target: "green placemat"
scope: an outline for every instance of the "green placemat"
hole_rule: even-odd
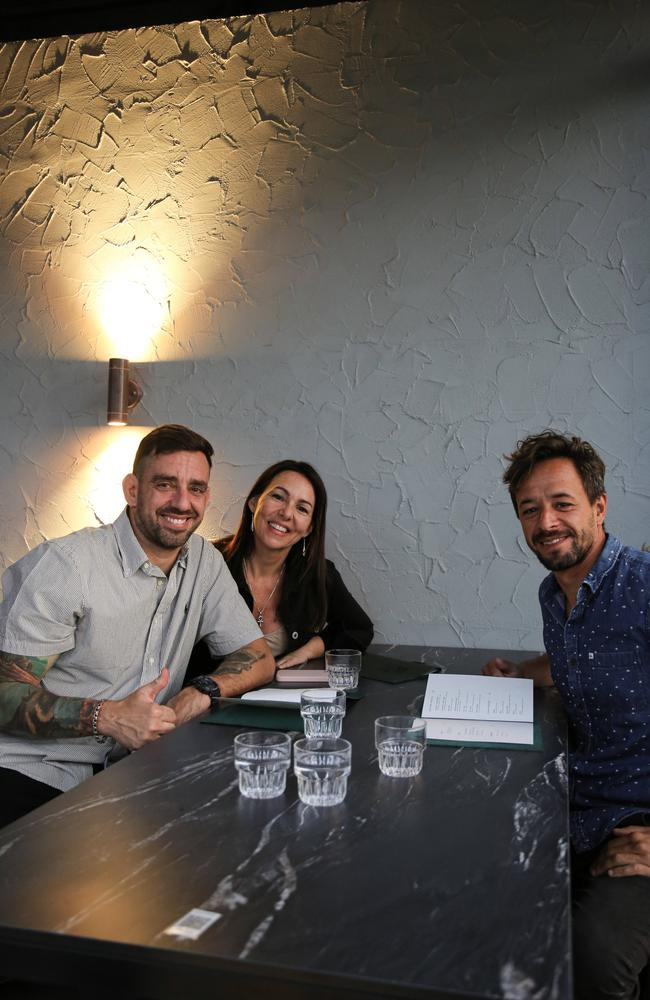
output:
[[[295,691],[299,685],[284,685],[273,681],[264,687],[277,690],[283,690],[288,692]],[[363,693],[357,688],[346,692],[346,697],[348,701],[357,701],[363,697]],[[312,686],[306,685],[301,685],[302,687],[316,690],[320,689],[327,690],[329,685],[316,684]],[[299,710],[299,705],[296,705],[296,710]]]
[[[201,723],[228,726],[235,726],[256,729],[267,729],[277,731],[287,731],[304,732],[302,718],[298,710],[286,708],[277,708],[243,705],[233,705],[221,709],[202,718]]]
[[[394,684],[423,677],[432,672],[439,672],[439,668],[429,666],[421,662],[400,660],[371,653],[363,653],[362,660],[361,676],[366,678]]]
[[[206,724],[266,729],[278,731],[304,732],[303,722],[298,705],[294,708],[286,707],[277,707],[248,704],[242,702],[238,704],[227,704],[215,712],[202,717],[200,721]],[[361,692],[355,690],[346,693],[347,701],[352,703],[363,697]]]
[[[480,749],[495,749],[529,751],[543,751],[543,742],[541,732],[541,728],[536,721],[534,724],[534,740],[532,744],[486,743],[467,741],[452,741],[433,739],[427,739],[427,745],[434,746],[449,746],[464,747]]]

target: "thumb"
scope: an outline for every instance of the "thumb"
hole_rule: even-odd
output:
[[[149,700],[154,701],[157,694],[163,690],[167,685],[169,681],[169,671],[167,667],[163,667],[162,671],[158,677],[152,681],[142,686],[140,690],[146,695]]]

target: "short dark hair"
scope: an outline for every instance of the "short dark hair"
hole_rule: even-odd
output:
[[[542,432],[518,441],[516,449],[512,454],[504,456],[509,463],[503,476],[503,481],[508,487],[511,499],[516,513],[518,513],[515,495],[521,484],[530,474],[536,465],[549,459],[566,458],[572,462],[581,479],[586,493],[591,504],[606,493],[604,480],[605,472],[605,464],[592,445],[576,436],[564,435],[552,429],[547,429]]]
[[[160,454],[168,454],[180,451],[200,452],[205,455],[210,469],[212,464],[213,447],[205,438],[184,425],[172,424],[164,424],[155,428],[142,439],[136,452],[133,465],[133,474],[139,476],[144,462],[148,457]]]

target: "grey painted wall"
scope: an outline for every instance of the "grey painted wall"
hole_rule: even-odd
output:
[[[647,63],[650,11],[638,2],[405,2],[371,0],[308,11],[5,45],[0,51],[3,111],[0,117],[0,516],[0,551],[5,565],[42,539],[114,517],[120,508],[118,484],[145,426],[123,430],[103,427],[106,358],[118,352],[138,362],[146,397],[132,423],[187,422],[215,443],[214,503],[204,533],[219,534],[233,526],[244,491],[262,467],[282,456],[304,457],[319,466],[330,492],[329,551],[388,641],[536,648],[541,641],[535,593],[543,572],[526,550],[500,480],[503,456],[523,434],[551,425],[587,436],[603,454],[609,468],[610,528],[637,546],[649,541],[650,447],[648,305],[650,153]],[[133,287],[158,272],[161,288],[143,294],[162,303],[160,325],[143,346],[129,330],[130,311],[116,319],[127,346],[107,334],[101,316],[104,290],[116,310],[122,295],[109,282],[124,267]]]

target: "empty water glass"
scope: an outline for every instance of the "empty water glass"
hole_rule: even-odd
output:
[[[325,652],[325,661],[328,683],[331,688],[342,691],[355,689],[358,685],[361,666],[361,652],[353,649],[333,649]]]
[[[384,775],[400,777],[411,777],[416,775],[422,770],[423,756],[426,740],[425,721],[419,717],[405,716],[384,716],[375,719],[375,743],[378,753],[379,768]]]
[[[297,779],[299,799],[306,804],[316,806],[330,806],[338,804],[344,800],[347,789],[347,780],[351,770],[351,744],[346,739],[325,737],[299,739],[294,745],[294,769]]]
[[[234,740],[234,763],[239,776],[239,791],[245,796],[258,799],[275,797],[283,793],[286,786],[286,778],[291,756],[291,740],[289,734],[269,731],[254,731],[237,735]]]
[[[305,737],[329,736],[340,737],[342,730],[342,724],[346,709],[346,697],[344,692],[339,692],[326,687],[321,689],[306,690],[301,693],[301,713],[303,720]]]

